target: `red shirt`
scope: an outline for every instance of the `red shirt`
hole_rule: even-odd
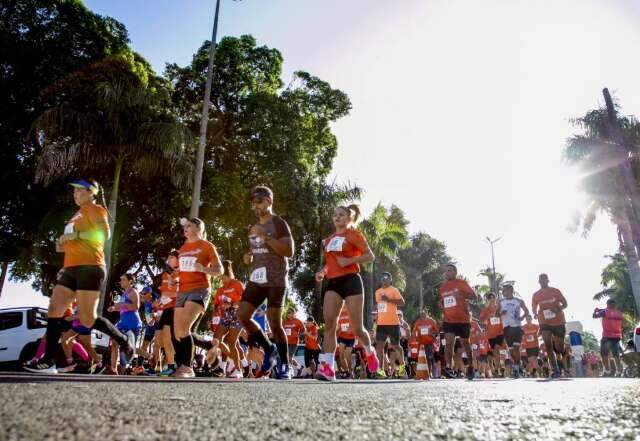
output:
[[[326,278],[331,279],[359,272],[359,265],[355,263],[342,268],[337,262],[337,256],[350,258],[353,257],[359,257],[369,249],[366,239],[357,229],[349,228],[343,233],[334,233],[323,241],[323,246],[326,264],[325,267]]]
[[[347,308],[343,307],[339,316],[337,324],[338,328],[337,335],[338,337],[343,339],[350,340],[357,338],[356,337],[351,327],[349,314]]]
[[[285,331],[287,338],[287,345],[295,345],[299,344],[299,334],[304,332],[305,330],[304,324],[297,318],[294,318],[290,320],[288,319],[283,321],[282,325]]]
[[[306,330],[307,334],[305,340],[305,348],[312,350],[320,350],[320,347],[318,343],[318,330],[316,325],[307,321]]]
[[[183,293],[202,288],[206,289],[210,288],[210,282],[209,275],[202,272],[195,271],[194,266],[196,262],[206,267],[210,264],[219,265],[220,263],[218,255],[215,246],[209,242],[204,240],[198,240],[194,242],[187,242],[179,249],[179,292]]]
[[[490,339],[493,339],[503,334],[503,325],[500,316],[496,316],[497,309],[497,305],[489,305],[482,310],[480,314],[480,319],[485,325],[487,333],[487,337]]]
[[[533,324],[524,324],[522,327],[523,332],[522,345],[525,349],[533,349],[539,347],[539,336],[538,338],[539,330],[539,325]]]
[[[421,319],[420,318],[415,321],[413,328],[413,333],[418,340],[419,344],[423,344],[427,345],[433,343],[434,339],[433,334],[438,335],[439,329],[438,325],[433,319],[429,318]]]
[[[623,314],[618,310],[614,308],[607,308],[602,311],[602,324],[603,332],[602,334],[603,338],[609,338],[618,339],[622,338],[622,332]]]
[[[563,310],[553,311],[551,308],[559,306],[560,302],[567,303],[562,293],[556,288],[547,287],[540,290],[533,294],[532,301],[532,309],[534,314],[537,314],[538,322],[541,324],[556,326],[565,324],[566,322]]]
[[[471,287],[463,279],[448,280],[441,284],[439,290],[439,294],[443,307],[443,323],[462,323],[467,324],[471,321],[467,303],[467,299],[475,299],[475,294]]]

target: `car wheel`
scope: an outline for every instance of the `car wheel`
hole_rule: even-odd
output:
[[[20,368],[27,362],[31,360],[35,355],[37,351],[39,344],[39,339],[38,341],[27,343],[29,344],[25,345],[20,354],[18,364]]]

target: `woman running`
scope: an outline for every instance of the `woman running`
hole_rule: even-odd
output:
[[[192,378],[196,376],[192,368],[194,340],[191,332],[191,328],[197,319],[205,310],[210,298],[210,276],[218,276],[222,274],[222,268],[218,254],[214,245],[206,240],[205,225],[201,219],[197,218],[183,219],[181,223],[186,241],[179,251],[179,289],[176,303],[174,321],[174,333],[176,341],[176,361],[178,367],[174,377],[181,378]]]
[[[120,318],[116,326],[127,338],[130,346],[136,349],[138,337],[142,328],[142,321],[138,311],[140,307],[140,297],[134,286],[135,279],[132,274],[128,273],[120,277],[120,285],[123,290],[123,294],[120,302],[110,307],[109,312],[119,311]],[[112,342],[111,351],[110,369],[105,370],[105,374],[114,375],[118,374],[117,367],[119,348],[118,342]],[[126,354],[120,353],[120,366],[124,369],[133,359]]]
[[[358,205],[336,207],[333,219],[336,232],[324,240],[323,245],[326,263],[325,268],[316,274],[316,281],[321,282],[325,277],[329,280],[324,293],[323,313],[325,324],[323,347],[324,352],[320,356],[320,365],[316,373],[316,379],[331,381],[335,380],[334,362],[336,345],[336,330],[338,318],[344,303],[351,319],[351,329],[362,342],[367,356],[367,364],[370,372],[376,372],[379,364],[375,349],[371,344],[369,335],[363,326],[363,313],[364,291],[362,280],[359,274],[360,264],[374,261],[374,256],[364,236],[358,231],[354,227],[360,216],[360,210]]]
[[[106,276],[104,254],[104,243],[110,236],[107,211],[103,206],[96,204],[95,199],[99,192],[100,186],[95,180],[79,180],[70,184],[73,188],[73,199],[79,209],[66,225],[64,232],[57,241],[57,249],[64,252],[64,263],[50,300],[47,325],[45,354],[41,360],[25,365],[25,369],[31,372],[49,374],[57,372],[54,360],[61,335],[69,326],[65,326],[64,314],[75,300],[78,304],[78,317],[81,325],[87,328],[94,328],[108,335],[122,345],[127,354],[132,352],[124,335],[116,329],[112,323],[103,317],[97,317],[97,308],[100,297],[100,288]]]
[[[232,263],[231,261],[223,261],[223,273],[221,277],[223,285],[216,291],[216,299],[219,299],[222,306],[223,314],[220,324],[215,335],[218,340],[223,343],[227,350],[234,366],[228,376],[235,379],[239,379],[243,378],[241,367],[241,358],[238,349],[238,340],[242,327],[237,317],[237,312],[244,288],[241,282],[235,279]],[[221,364],[221,369],[226,373],[227,361],[223,360]]]
[[[160,293],[161,291],[160,304],[161,314],[158,323],[158,331],[156,337],[156,343],[164,352],[167,366],[164,370],[161,366],[160,376],[169,376],[174,375],[176,371],[175,358],[175,352],[173,340],[174,312],[178,287],[178,283],[177,272],[179,268],[178,251],[174,250],[169,253],[166,263],[165,268],[161,276]]]

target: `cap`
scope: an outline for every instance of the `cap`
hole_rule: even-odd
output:
[[[383,272],[381,276],[381,277],[384,281],[384,279],[391,281],[392,279],[392,275],[388,272]]]
[[[616,304],[616,301],[615,300],[610,298],[611,299],[608,299],[606,303],[609,304]]]
[[[269,187],[263,186],[258,186],[253,189],[252,190],[250,194],[250,200],[252,200],[259,197],[263,198],[267,198],[272,201],[273,201],[273,192]]]
[[[152,292],[152,288],[150,286],[146,286],[142,288],[141,293],[144,294],[150,293]]]
[[[92,194],[96,195],[99,191],[99,187],[97,182],[93,180],[88,180],[80,179],[69,183],[69,185],[75,188],[83,188],[81,189],[89,190]]]

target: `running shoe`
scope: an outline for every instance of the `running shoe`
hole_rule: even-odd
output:
[[[239,380],[244,378],[243,373],[238,369],[233,369],[235,370],[228,375],[228,378],[233,379]]]
[[[134,366],[132,370],[131,375],[137,376],[146,374],[145,373],[145,370],[143,366]]]
[[[276,373],[275,379],[282,380],[290,380],[292,379],[292,375],[291,370],[288,364],[284,364],[280,366],[279,366]]]
[[[443,376],[448,379],[451,379],[456,378],[456,374],[455,373],[450,367],[446,367],[446,368],[442,370],[442,376]]]
[[[167,377],[172,376],[176,373],[176,369],[168,366],[168,367],[164,369],[160,372],[160,376],[163,377]]]
[[[376,352],[372,351],[367,357],[367,367],[370,373],[372,373],[372,374],[377,372],[379,367],[379,361]]]
[[[76,364],[72,362],[70,363],[66,363],[57,368],[57,371],[60,373],[70,373],[74,371],[76,367]]]
[[[106,367],[101,363],[99,364],[94,364],[92,365],[90,370],[90,374],[95,375],[99,375],[103,373],[105,371]]]
[[[474,379],[475,373],[474,368],[471,366],[470,365],[467,369],[466,378],[471,381],[472,380]]]
[[[398,376],[401,378],[407,378],[407,372],[405,364],[401,364],[398,369]]]
[[[551,378],[555,379],[560,378],[561,378],[561,371],[558,369],[554,369],[552,375],[551,373]]]
[[[275,344],[273,344],[265,351],[264,358],[262,365],[260,369],[256,374],[256,378],[260,378],[269,375],[272,369],[276,366],[277,360],[277,348]]]
[[[218,367],[212,371],[210,375],[213,377],[220,378],[224,378],[226,374],[225,375],[225,371]]]
[[[174,378],[194,378],[195,374],[194,370],[190,367],[184,366],[180,366],[176,371],[174,376],[176,377]]]
[[[153,376],[157,375],[156,369],[154,368],[149,368],[145,371],[145,375],[149,376]]]
[[[375,373],[376,378],[379,379],[386,379],[387,377],[387,375],[383,369],[379,368]]]
[[[336,381],[336,376],[334,370],[326,363],[322,362],[316,372],[315,377],[317,380],[326,381]]]
[[[31,362],[24,365],[24,369],[30,372],[40,374],[57,374],[58,372],[55,364],[50,362],[42,361],[37,361],[35,362]]]
[[[117,376],[119,375],[117,370],[113,369],[111,366],[107,366],[102,373],[104,375]]]

